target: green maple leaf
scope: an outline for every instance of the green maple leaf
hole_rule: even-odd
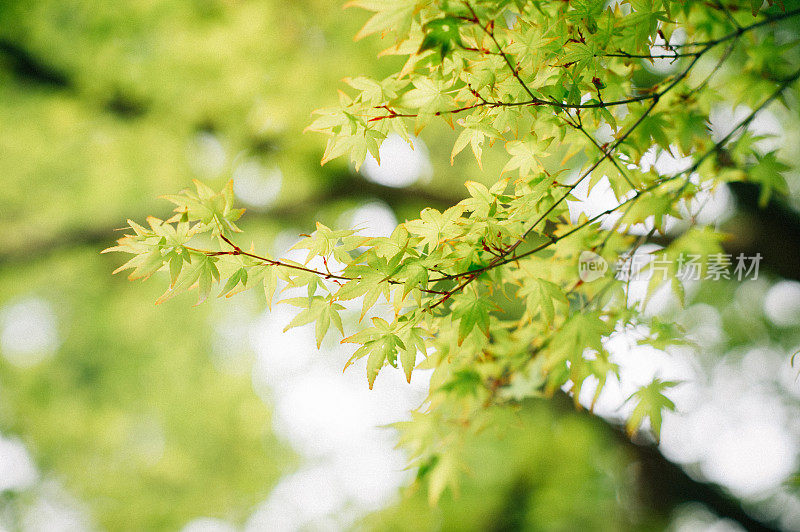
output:
[[[177,195],[167,195],[162,197],[175,204],[178,216],[184,215],[188,221],[199,221],[206,226],[211,227],[223,234],[230,232],[240,232],[239,228],[233,223],[244,214],[244,209],[237,209],[233,207],[234,202],[233,181],[229,181],[222,190],[218,193],[200,181],[194,180],[197,193],[186,190]]]
[[[559,286],[543,279],[536,279],[534,283],[527,283],[519,290],[519,296],[526,298],[528,308],[532,312],[537,309],[541,309],[541,315],[546,324],[552,324],[555,316],[555,303],[559,302],[564,304],[568,303],[565,295]]]
[[[508,171],[519,169],[520,177],[523,178],[532,172],[538,171],[542,169],[541,160],[547,157],[549,153],[542,150],[539,142],[535,140],[531,141],[517,141],[509,142],[506,147],[508,153],[512,156],[502,170],[501,175]]]
[[[472,369],[464,369],[455,372],[452,376],[439,390],[454,394],[458,396],[463,396],[476,395],[478,390],[482,383],[481,375]]]
[[[459,29],[461,22],[458,18],[447,16],[428,22],[422,29],[426,33],[418,52],[429,50],[438,50],[442,60],[457,46],[463,46]]]
[[[657,440],[660,438],[663,410],[675,411],[675,403],[664,395],[664,391],[679,384],[679,381],[663,381],[655,377],[651,383],[641,388],[629,397],[628,401],[635,399],[637,403],[626,425],[626,431],[632,436],[644,420],[645,417],[649,418],[652,430]]]
[[[782,174],[791,168],[777,159],[774,151],[762,156],[756,155],[757,163],[747,171],[749,179],[760,184],[761,188],[759,199],[759,207],[766,207],[773,192],[776,191],[781,194],[788,194],[788,186]]]
[[[488,299],[480,297],[476,294],[473,299],[466,301],[459,301],[453,304],[453,317],[459,319],[459,327],[458,342],[460,346],[466,337],[471,333],[476,326],[488,337],[489,335],[489,311],[492,306]]]

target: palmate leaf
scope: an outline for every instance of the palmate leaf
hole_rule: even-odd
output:
[[[426,343],[422,336],[423,330],[417,327],[411,327],[405,330],[407,331],[402,338],[404,346],[400,353],[401,364],[407,380],[410,384],[412,373],[416,365],[417,353],[426,353]]]
[[[439,390],[444,392],[451,393],[457,396],[476,396],[482,385],[482,380],[481,376],[477,371],[470,369],[465,369],[455,372],[449,379]]]
[[[185,267],[175,282],[156,302],[158,304],[162,303],[181,293],[189,290],[195,286],[198,288],[198,299],[197,304],[201,303],[208,297],[215,282],[219,282],[220,278],[220,273],[216,265],[218,258],[198,253],[192,253],[189,265]]]
[[[272,265],[259,264],[251,267],[244,267],[248,272],[248,287],[259,286],[263,291],[265,298],[265,302],[268,308],[271,309],[276,290],[277,290],[280,269],[287,269]],[[283,272],[284,278],[287,272]]]
[[[469,145],[478,164],[482,167],[482,154],[484,143],[487,138],[493,140],[503,137],[493,126],[470,118],[459,120],[459,124],[464,128],[455,141],[451,154],[451,164],[453,164],[455,157]]]
[[[354,134],[343,134],[330,138],[327,143],[325,151],[322,158],[321,163],[323,165],[332,160],[344,155],[348,155],[356,170],[360,168],[369,152],[376,160],[380,160],[379,148],[380,144],[386,136],[386,134],[374,128],[362,127],[356,127]]]
[[[656,33],[660,22],[669,22],[666,12],[662,11],[654,10],[654,2],[646,0],[633,0],[631,3],[633,11],[629,16],[625,17],[623,26],[624,30],[620,39],[621,48],[635,52],[646,50],[652,38]]]
[[[637,145],[650,147],[654,143],[665,150],[669,151],[670,147],[670,138],[673,136],[667,132],[672,128],[671,122],[664,114],[651,114],[643,119],[632,135]]]
[[[248,277],[247,269],[243,267],[235,271],[229,278],[224,286],[221,290],[219,295],[220,297],[224,296],[228,298],[246,289],[247,285]]]
[[[552,351],[548,353],[550,356],[549,369],[560,365],[571,359],[581,359],[586,350],[593,350],[598,353],[603,351],[602,341],[613,331],[613,323],[603,319],[602,313],[597,312],[572,313],[563,326],[554,336]]]
[[[288,325],[284,328],[284,332],[290,329],[315,322],[315,336],[318,349],[319,348],[330,327],[331,323],[343,334],[343,326],[341,318],[339,314],[345,307],[340,304],[334,302],[331,297],[316,296],[300,297],[283,300],[282,302],[304,309],[294,317]]]
[[[313,258],[317,256],[323,257],[327,257],[331,256],[336,248],[344,244],[342,240],[354,234],[354,230],[333,230],[321,223],[317,222],[316,227],[316,231],[311,235],[304,238],[291,247],[290,249],[307,249],[308,253],[305,261],[305,265]],[[351,241],[350,246],[346,249],[354,249],[358,243]]]
[[[176,205],[176,219],[180,219],[180,215],[185,214],[189,222],[199,221],[205,226],[222,234],[241,232],[234,222],[240,218],[246,209],[234,209],[233,180],[229,181],[219,193],[214,192],[211,188],[198,180],[194,180],[196,192],[185,190],[181,194],[161,196]]]
[[[554,283],[540,278],[536,278],[531,282],[525,284],[519,291],[519,296],[526,298],[527,306],[527,310],[531,318],[538,310],[541,314],[541,317],[547,325],[551,325],[554,321],[556,304],[568,304],[566,297],[560,287]]]
[[[583,359],[573,361],[570,367],[570,379],[573,383],[573,387],[570,391],[573,397],[576,407],[580,409],[580,395],[584,384],[589,377],[594,377],[596,380],[596,387],[590,405],[590,410],[593,410],[605,386],[608,377],[613,376],[620,380],[619,366],[615,363],[611,362],[609,353],[604,350],[600,350],[593,359]]]
[[[163,257],[158,247],[154,247],[140,254],[137,254],[132,258],[113,272],[114,274],[127,269],[134,269],[129,275],[129,280],[143,279],[147,278],[162,267],[164,263]],[[121,245],[104,251],[124,251]]]
[[[541,397],[543,388],[546,382],[546,373],[543,371],[544,357],[535,357],[524,371],[516,373],[510,380],[510,384],[502,388],[500,392],[501,397],[508,400],[519,402],[532,397]]]
[[[774,191],[785,196],[788,192],[788,187],[785,179],[782,174],[792,167],[778,160],[774,151],[762,156],[755,154],[756,162],[747,172],[748,179],[759,184],[761,188],[759,199],[759,207],[766,207]]]
[[[411,16],[417,4],[416,0],[352,0],[343,7],[359,7],[376,13],[363,26],[356,36],[357,40],[375,33],[381,33],[389,31],[394,31],[401,35],[410,26]]]
[[[630,208],[623,218],[623,222],[632,224],[639,223],[643,223],[652,217],[655,228],[663,233],[665,221],[667,216],[678,216],[674,198],[667,195],[645,195],[635,200]]]
[[[465,185],[471,197],[464,200],[460,203],[466,210],[484,216],[488,215],[492,204],[497,200],[489,189],[483,184],[472,181],[467,181]]]
[[[386,334],[368,345],[369,354],[367,362],[367,375],[369,387],[371,389],[380,370],[387,362],[396,367],[397,350],[405,350],[406,347],[399,337],[393,334]]]
[[[380,370],[387,363],[396,367],[398,353],[407,349],[406,345],[395,332],[394,327],[398,323],[390,324],[381,318],[376,317],[372,319],[373,326],[342,340],[342,343],[354,343],[363,344],[354,353],[345,365],[345,369],[357,360],[367,356],[367,375],[369,387],[371,389]]]
[[[457,456],[453,453],[445,453],[434,465],[428,475],[428,501],[431,506],[435,506],[447,487],[457,491],[459,477],[466,467],[458,461]]]
[[[676,136],[679,145],[684,154],[688,154],[697,141],[703,143],[708,138],[709,130],[709,124],[708,117],[698,112],[690,112],[683,114],[679,114],[675,116]]]
[[[476,328],[483,332],[488,338],[490,333],[489,329],[490,319],[489,313],[493,306],[490,300],[474,294],[469,299],[459,300],[452,307],[453,317],[459,319],[458,338],[458,344],[461,345],[468,335]]]
[[[403,283],[403,295],[404,297],[412,290],[421,286],[425,287],[428,283],[429,275],[428,269],[423,264],[415,263],[411,263],[405,267],[400,277],[404,277],[405,279]]]
[[[452,103],[453,99],[448,93],[448,88],[444,81],[440,80],[425,78],[421,78],[413,80],[413,88],[402,95],[400,102],[401,107],[417,110],[419,114],[416,123],[415,132],[419,133],[427,122],[438,112],[446,111]]]
[[[351,300],[362,296],[362,308],[359,321],[363,320],[367,313],[377,302],[381,295],[389,302],[390,298],[391,285],[387,280],[398,268],[399,262],[402,257],[402,253],[398,253],[390,260],[380,257],[375,258],[370,267],[357,265],[348,267],[345,272],[355,278],[342,285],[335,293],[336,300]]]
[[[407,222],[403,224],[405,228],[410,234],[422,237],[421,246],[427,246],[429,251],[438,247],[442,240],[448,238],[451,234],[455,234],[459,231],[454,227],[464,210],[464,206],[457,205],[441,212],[435,209],[429,208],[424,209],[420,215],[420,219]]]
[[[660,437],[662,420],[664,411],[675,411],[675,403],[665,396],[664,392],[668,389],[678,385],[681,381],[665,381],[655,378],[651,383],[641,388],[629,397],[627,401],[634,400],[636,405],[626,424],[626,430],[631,435],[637,430],[646,417],[649,421],[657,441]]]
[[[505,146],[511,157],[502,170],[501,175],[518,168],[520,177],[523,178],[533,172],[537,172],[543,169],[542,163],[540,161],[550,155],[544,149],[542,143],[537,140],[519,141],[510,142]]]
[[[460,35],[459,27],[463,21],[455,17],[446,16],[428,22],[423,28],[425,36],[419,49],[420,52],[428,50],[436,50],[442,59],[449,55],[451,51],[455,48],[463,45]]]

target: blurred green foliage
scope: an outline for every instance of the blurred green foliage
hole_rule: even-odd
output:
[[[656,517],[638,513],[634,486],[629,472],[630,458],[610,436],[574,413],[554,412],[544,400],[527,402],[515,415],[496,408],[492,413],[492,427],[469,443],[465,481],[455,496],[445,496],[437,507],[431,508],[424,490],[410,490],[403,502],[368,517],[364,522],[366,528],[374,530],[615,530],[645,529],[665,525]]]
[[[194,516],[208,514],[243,519],[251,506],[267,496],[270,484],[293,465],[292,455],[269,433],[269,411],[253,392],[248,377],[221,372],[209,359],[210,327],[209,309],[200,307],[165,320],[169,305],[156,313],[140,292],[108,276],[106,261],[98,261],[94,249],[61,253],[56,260],[40,262],[26,271],[0,277],[0,290],[7,298],[36,295],[55,305],[62,345],[53,357],[30,368],[1,365],[2,395],[0,418],[3,430],[22,435],[44,475],[61,479],[68,490],[90,505],[104,529],[174,529]]]
[[[367,14],[340,10],[338,2],[314,0],[293,3],[270,0],[149,0],[125,3],[96,0],[4,0],[0,12],[0,309],[32,297],[47,301],[55,311],[59,346],[52,356],[32,366],[18,366],[0,356],[0,433],[22,438],[44,479],[56,479],[87,508],[96,525],[107,530],[175,530],[197,517],[211,515],[242,523],[280,478],[299,464],[296,456],[272,433],[269,407],[253,392],[246,353],[235,372],[217,363],[211,340],[222,306],[214,303],[192,308],[189,296],[155,307],[159,284],[134,284],[109,275],[119,260],[97,254],[113,241],[126,219],[171,210],[158,196],[181,189],[197,176],[219,187],[242,161],[253,159],[283,172],[282,192],[273,210],[245,218],[242,225],[265,247],[280,230],[311,227],[313,218],[330,222],[358,201],[345,193],[328,202],[332,188],[363,184],[341,160],[319,168],[325,139],[303,133],[313,109],[334,103],[341,76],[359,74],[379,77],[397,68],[395,58],[374,59],[384,44],[377,39],[352,42]],[[476,529],[526,528],[540,530],[660,528],[663,516],[643,515],[632,495],[631,459],[598,425],[537,405],[513,419],[498,419],[498,430],[478,438],[466,459],[471,475],[458,498],[444,497],[439,508],[429,508],[426,494],[412,491],[403,501],[366,519],[365,527],[377,529],[462,529],[467,521]],[[459,200],[465,179],[492,180],[505,159],[487,149],[482,173],[468,156],[448,161],[454,136],[445,126],[427,130],[435,179],[398,203],[397,218],[414,217],[430,198]],[[0,526],[13,526],[24,512],[28,493],[0,497]],[[743,331],[741,315],[726,322],[726,333]],[[766,329],[767,337],[787,333]]]

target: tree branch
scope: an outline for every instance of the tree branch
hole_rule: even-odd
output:
[[[748,531],[775,531],[779,529],[777,523],[763,520],[748,512],[742,502],[729,494],[722,488],[714,483],[698,480],[689,475],[683,468],[664,457],[654,443],[634,443],[627,435],[623,427],[584,410],[575,413],[619,443],[638,465],[638,489],[642,504],[666,518],[670,517],[675,508],[687,502],[699,502],[720,517],[730,519],[740,524]],[[563,392],[559,392],[551,399],[560,413],[575,412],[573,399]]]

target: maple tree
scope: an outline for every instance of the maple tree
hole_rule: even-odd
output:
[[[379,160],[381,142],[392,132],[411,142],[432,121],[445,121],[458,131],[451,158],[469,148],[479,163],[487,149],[506,149],[508,160],[493,186],[467,181],[468,198],[444,211],[428,208],[384,238],[319,225],[294,246],[307,251],[304,262],[269,256],[243,244],[236,222],[241,216],[230,185],[218,192],[198,181],[194,190],[165,198],[175,204],[175,215],[166,220],[149,217],[146,226],[130,221],[132,232],[108,250],[134,254],[119,270],[132,269],[131,279],[146,278],[160,270],[169,272],[169,286],[161,301],[195,288],[202,302],[219,286],[219,296],[259,288],[270,305],[279,290],[289,296],[282,301],[299,309],[288,328],[313,323],[318,347],[331,335],[356,346],[351,362],[365,357],[369,387],[388,366],[403,371],[410,382],[417,368],[433,369],[429,396],[423,408],[399,426],[403,445],[409,449],[432,502],[458,481],[463,438],[487,425],[492,409],[512,408],[525,399],[567,391],[579,406],[582,386],[593,383],[593,406],[609,377],[621,377],[604,342],[611,334],[636,330],[640,342],[661,349],[685,341],[678,327],[643,311],[647,300],[630,300],[628,282],[611,272],[588,281],[579,275],[580,255],[588,251],[611,264],[637,253],[643,242],[679,223],[683,230],[659,252],[676,260],[651,278],[648,294],[667,284],[680,300],[686,288],[679,275],[680,256],[699,255],[702,272],[722,253],[722,233],[695,220],[709,193],[728,182],[747,181],[760,185],[762,203],[789,190],[783,175],[795,167],[779,149],[765,150],[750,126],[767,107],[797,115],[797,81],[800,76],[797,34],[786,30],[797,23],[800,11],[793,3],[638,0],[619,3],[506,0],[482,1],[354,0],[351,4],[374,12],[357,37],[380,34],[391,43],[384,53],[407,58],[401,69],[384,79],[347,78],[337,106],[319,110],[309,129],[329,136],[322,163],[346,155],[357,169],[369,154]],[[663,412],[675,407],[666,394],[677,382],[655,379],[631,396],[634,407],[626,428],[633,435],[646,419],[655,437],[659,436]],[[616,201],[596,214],[571,217],[569,205],[578,186],[592,190],[606,182]],[[720,102],[747,106],[747,113],[714,139],[709,125],[711,112]],[[684,161],[680,170],[660,172],[652,161],[663,153]]]

